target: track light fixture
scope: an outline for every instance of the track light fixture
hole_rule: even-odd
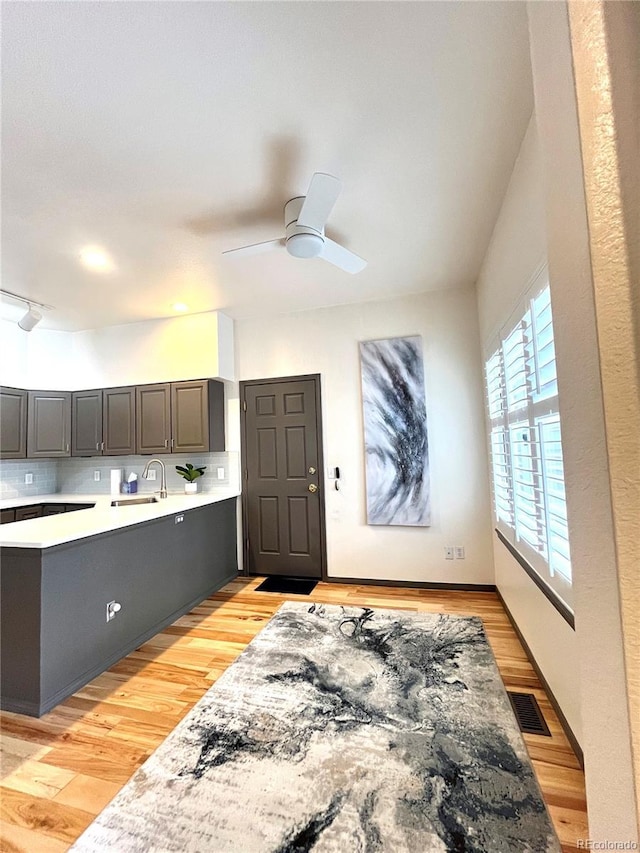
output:
[[[25,331],[30,332],[42,319],[43,315],[37,308],[48,310],[53,310],[53,306],[38,302],[6,290],[0,288],[0,294],[27,305],[28,309],[24,316],[18,322],[18,326]]]
[[[18,326],[25,331],[29,332],[39,323],[42,318],[42,314],[31,306],[23,317],[18,322]]]

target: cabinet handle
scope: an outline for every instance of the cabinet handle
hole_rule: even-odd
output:
[[[101,447],[99,448],[103,451],[104,451],[105,443],[103,442],[105,441],[101,442]]]
[[[69,443],[66,443],[66,446],[65,451],[68,452],[69,452]]]
[[[97,442],[96,445],[96,450],[99,451],[100,449],[100,442]]]
[[[164,442],[164,447],[167,448],[168,448],[168,439],[165,439]]]
[[[174,446],[174,438],[171,438],[171,448],[175,447]]]

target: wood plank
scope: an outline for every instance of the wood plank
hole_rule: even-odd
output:
[[[58,803],[74,807],[91,814],[96,815],[109,803],[122,787],[118,782],[111,782],[82,774],[77,774],[63,789],[56,794],[54,800]]]
[[[93,815],[82,810],[54,802],[53,800],[4,789],[0,801],[0,818],[4,821],[36,832],[45,836],[58,839],[69,844],[73,843],[93,820]]]
[[[69,847],[68,843],[47,836],[41,832],[32,830],[0,819],[0,853],[66,853]]]
[[[25,760],[10,773],[3,777],[0,789],[6,788],[41,797],[53,797],[74,778],[75,773],[57,766],[48,764],[41,760]]]
[[[524,736],[541,789],[562,844],[563,853],[575,853],[576,839],[588,837],[583,775],[551,705],[495,593],[381,587],[359,583],[355,585],[319,583],[311,598],[254,592],[262,578],[236,579],[39,720],[9,713],[1,714],[7,777],[17,774],[1,792],[3,825],[0,831],[0,850],[15,853],[60,853],[79,836],[93,816],[97,814],[262,628],[286,599],[481,617],[506,687],[534,692],[553,737]]]

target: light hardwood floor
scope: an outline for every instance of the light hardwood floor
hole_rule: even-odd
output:
[[[588,837],[583,773],[553,710],[495,594],[320,583],[310,598],[254,592],[261,579],[238,579],[159,634],[40,719],[5,713],[0,716],[2,747],[2,780],[0,784],[0,850],[6,853],[61,853],[66,850],[272,616],[284,599],[294,599],[481,616],[506,687],[535,693],[553,737],[525,735],[527,747],[564,852],[576,850],[576,839]]]

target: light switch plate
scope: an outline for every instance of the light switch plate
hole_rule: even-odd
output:
[[[458,559],[465,559],[465,550],[464,546],[455,546],[455,558]]]
[[[147,474],[146,480],[147,479],[153,481],[157,480],[156,479],[156,473],[157,473],[155,469],[150,469]]]
[[[223,480],[225,476],[225,471],[223,467],[218,467],[217,470],[217,476],[218,480]]]
[[[453,546],[445,546],[445,559],[449,560],[453,560],[454,558],[454,550]]]
[[[100,470],[94,470],[94,481],[96,482],[100,481],[101,477],[101,473]]]
[[[26,485],[30,485],[33,484],[33,474],[31,473],[27,473],[26,472],[24,481]]]

